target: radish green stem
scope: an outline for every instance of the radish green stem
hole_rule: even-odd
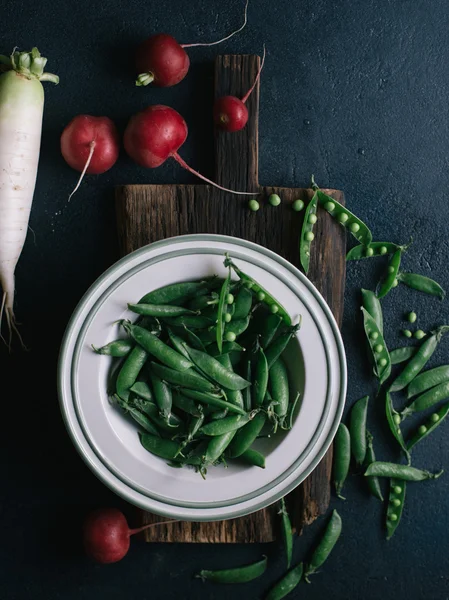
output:
[[[69,202],[78,189],[85,175],[91,161],[95,148],[96,143],[93,139],[93,141],[91,141],[89,145],[90,149],[89,154],[76,186],[69,196],[68,201]]]
[[[211,46],[219,44],[231,38],[238,33],[244,29],[247,23],[247,12],[248,8],[249,0],[246,0],[244,15],[244,21],[242,26],[227,36],[219,40],[209,43],[202,43],[184,44],[180,44],[182,48],[186,48],[204,46]]]
[[[245,104],[248,98],[251,94],[260,78],[261,73],[264,65],[266,54],[266,49],[264,44],[263,51],[263,55],[259,70],[252,86],[241,100]]]

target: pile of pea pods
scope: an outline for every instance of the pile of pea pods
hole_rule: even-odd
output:
[[[115,404],[139,424],[141,443],[145,449],[176,467],[192,466],[205,478],[208,467],[233,460],[261,468],[265,468],[265,456],[252,446],[259,436],[274,435],[279,429],[290,430],[299,396],[290,389],[289,378],[282,354],[301,325],[292,325],[290,315],[273,296],[226,257],[227,276],[224,280],[215,277],[201,281],[176,283],[150,292],[127,308],[138,315],[136,323],[124,320],[120,322],[128,337],[114,341],[94,351],[122,359],[113,384]],[[238,280],[231,278],[233,272]]]

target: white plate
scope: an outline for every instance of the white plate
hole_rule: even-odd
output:
[[[321,296],[309,280],[288,262],[265,248],[237,238],[213,235],[193,235],[173,238],[149,245],[120,260],[101,276],[83,297],[71,319],[64,337],[59,361],[58,382],[61,407],[66,426],[78,451],[91,469],[109,487],[132,503],[150,511],[175,518],[200,521],[235,518],[269,505],[297,486],[316,467],[332,441],[342,414],[346,390],[346,364],[342,340],[332,314]],[[291,432],[257,442],[266,455],[266,469],[231,464],[226,470],[223,466],[210,467],[205,481],[190,468],[173,469],[165,461],[148,453],[140,444],[135,425],[109,403],[107,385],[112,359],[94,354],[90,345],[102,346],[120,335],[116,320],[135,316],[126,310],[127,303],[136,301],[150,290],[175,282],[200,279],[215,274],[223,277],[227,273],[222,262],[227,251],[241,268],[277,297],[293,318],[302,315],[302,328],[291,343],[285,356],[292,381],[292,392],[301,391],[301,403]]]

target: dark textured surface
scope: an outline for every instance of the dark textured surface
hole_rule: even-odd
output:
[[[190,50],[193,67],[189,78],[172,90],[137,89],[132,86],[131,53],[135,44],[151,32],[168,30],[182,41],[213,39],[239,22],[242,2],[210,0],[136,3],[120,1],[62,3],[5,0],[0,7],[3,53],[18,45],[24,49],[36,43],[49,60],[48,68],[62,76],[57,89],[48,83],[41,162],[31,222],[36,238],[30,233],[17,272],[17,309],[23,332],[34,352],[10,358],[2,352],[3,395],[0,511],[2,536],[0,596],[3,600],[42,598],[47,600],[225,598],[229,596],[256,599],[282,571],[284,562],[276,546],[199,546],[193,547],[134,544],[124,562],[105,568],[89,564],[82,555],[77,538],[81,516],[92,506],[121,503],[92,476],[73,450],[59,417],[54,385],[57,350],[64,326],[79,297],[117,255],[112,185],[123,183],[193,182],[174,162],[150,173],[133,165],[124,155],[114,170],[98,178],[89,178],[69,205],[65,199],[76,177],[59,156],[58,141],[62,127],[77,113],[107,114],[123,127],[129,114],[148,103],[165,102],[182,111],[192,132],[181,154],[194,165],[210,175],[213,141],[209,118],[213,88],[213,60],[218,48]],[[431,275],[449,288],[448,257],[448,115],[449,10],[444,0],[387,0],[358,2],[265,0],[251,3],[247,32],[221,46],[219,52],[256,52],[267,44],[260,126],[260,183],[305,186],[312,171],[321,185],[344,190],[348,206],[371,224],[377,238],[405,242],[413,235],[414,243],[404,261],[404,267]],[[409,485],[402,524],[390,543],[384,541],[382,507],[363,493],[358,479],[351,477],[346,490],[347,502],[338,502],[345,529],[335,553],[310,586],[297,591],[297,598],[445,600],[449,596],[448,481],[446,474],[436,482]],[[348,268],[344,337],[349,358],[349,403],[376,389],[364,356],[359,324],[357,289],[374,284],[379,264],[368,261]],[[399,287],[383,303],[390,347],[400,344],[398,332],[404,310],[416,309],[422,329],[449,320],[448,305]],[[263,551],[272,559],[270,571],[258,582],[233,588],[212,588],[190,578],[195,569],[240,563],[258,558]],[[449,462],[447,424],[414,451],[414,465],[438,469]],[[323,526],[323,520],[310,527],[296,545],[295,556],[303,558]],[[393,458],[392,447],[383,426],[374,424],[378,456]],[[447,362],[449,342],[446,338],[432,362]],[[373,402],[369,413],[376,424],[376,406]],[[5,383],[15,384],[7,395]]]

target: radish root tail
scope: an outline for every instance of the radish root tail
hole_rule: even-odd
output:
[[[12,348],[13,333],[14,335],[15,333],[20,342],[22,349],[29,350],[24,343],[21,335],[18,329],[13,310],[12,306],[9,306],[8,297],[8,292],[3,292],[1,305],[0,310],[0,338],[8,348],[9,352],[11,352]],[[3,316],[5,316],[8,333],[8,340],[5,339],[1,332],[3,320]]]
[[[177,519],[171,519],[171,520],[155,522],[156,523],[151,523],[138,528],[132,529],[129,530],[129,536],[134,535],[139,533],[145,530],[155,526],[164,525],[172,523],[179,522],[179,520]]]
[[[239,195],[246,195],[253,196],[258,194],[260,192],[247,192],[237,191],[231,190],[220,185],[207,178],[191,167],[183,160],[177,152],[176,152],[171,155],[178,163],[182,167],[191,173],[213,186],[223,191],[234,194]]]
[[[261,63],[256,77],[252,86],[241,100],[245,104],[247,100],[253,91],[259,80],[264,65],[266,54],[266,49],[264,44],[263,49],[263,55]]]
[[[231,38],[235,35],[240,32],[246,27],[247,23],[247,15],[249,0],[246,0],[245,8],[244,13],[244,21],[241,27],[236,30],[227,36],[219,40],[213,42],[207,43],[203,43],[181,44],[181,48],[187,48],[205,46],[211,46],[219,44]]]
[[[72,197],[76,192],[79,188],[90,164],[95,148],[96,143],[95,141],[91,141],[89,145],[90,151],[89,149],[89,154],[76,186],[69,196],[68,201],[69,203]]]

